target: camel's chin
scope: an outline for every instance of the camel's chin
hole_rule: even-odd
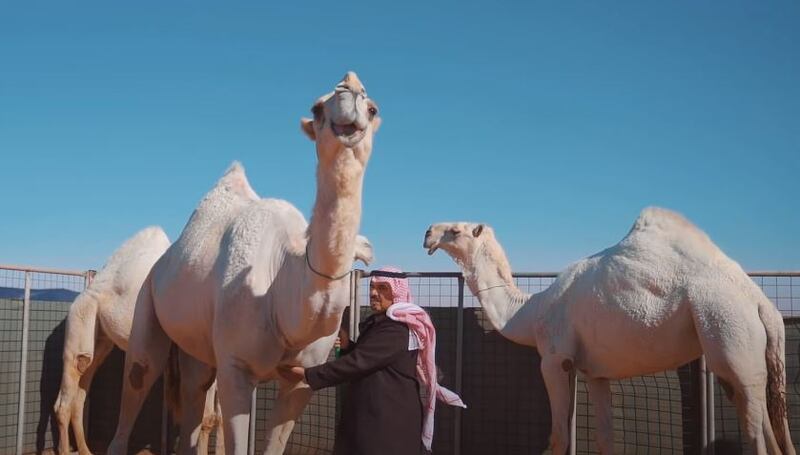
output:
[[[337,125],[333,124],[331,128],[335,136],[340,143],[346,147],[351,148],[355,146],[363,140],[366,135],[366,131],[356,128],[353,124],[349,125]]]

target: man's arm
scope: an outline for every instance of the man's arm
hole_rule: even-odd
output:
[[[305,379],[314,391],[323,388],[355,380],[368,375],[389,365],[399,356],[408,350],[408,329],[403,323],[385,323],[372,328],[367,336],[360,338],[358,343],[354,344],[351,352],[327,363],[305,370]]]

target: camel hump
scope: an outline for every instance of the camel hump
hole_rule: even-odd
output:
[[[644,230],[653,228],[667,230],[685,229],[700,230],[680,213],[664,208],[652,206],[643,209],[634,224],[633,230]]]
[[[237,161],[233,161],[217,184],[216,187],[223,187],[237,194],[249,199],[258,199],[258,195],[252,188],[247,178],[243,165]]]
[[[648,207],[642,210],[631,229],[631,233],[642,232],[656,232],[675,235],[677,234],[684,235],[690,234],[699,236],[708,239],[707,235],[700,229],[680,213],[667,209],[659,207]]]
[[[626,238],[629,241],[644,241],[648,243],[654,242],[659,243],[665,241],[675,246],[682,245],[690,251],[697,248],[697,253],[704,251],[708,253],[718,252],[718,248],[712,241],[707,234],[678,212],[659,207],[648,207],[643,209]],[[627,243],[624,239],[622,243]]]
[[[162,244],[166,243],[169,246],[169,238],[161,226],[148,226],[140,231],[131,238],[131,242],[137,243],[140,241],[147,244],[153,244],[157,242]]]
[[[168,248],[170,244],[168,237],[162,228],[158,226],[149,226],[139,231],[125,241],[118,249],[114,251],[101,272],[106,269],[115,270],[126,265],[130,261],[137,256],[145,254],[156,255],[156,258]]]

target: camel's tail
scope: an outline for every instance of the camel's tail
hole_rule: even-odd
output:
[[[781,314],[768,299],[766,301],[759,306],[759,316],[765,328],[767,339],[766,353],[767,377],[767,409],[772,429],[779,446],[783,454],[795,454],[789,431],[786,398],[785,352],[785,330]]]
[[[164,383],[165,397],[167,408],[171,411],[173,416],[176,421],[180,421],[181,413],[180,386],[181,377],[179,363],[179,348],[173,343],[170,348],[167,366],[164,371]]]

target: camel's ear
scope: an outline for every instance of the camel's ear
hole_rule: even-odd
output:
[[[365,265],[369,265],[374,259],[373,253],[373,249],[371,244],[367,238],[361,235],[357,235],[355,249],[354,260],[358,260],[362,261]]]
[[[306,118],[301,118],[301,129],[312,141],[316,141],[316,136],[314,128],[314,120]]]
[[[484,225],[483,224],[479,224],[472,230],[473,237],[479,237],[483,231],[484,227]]]

